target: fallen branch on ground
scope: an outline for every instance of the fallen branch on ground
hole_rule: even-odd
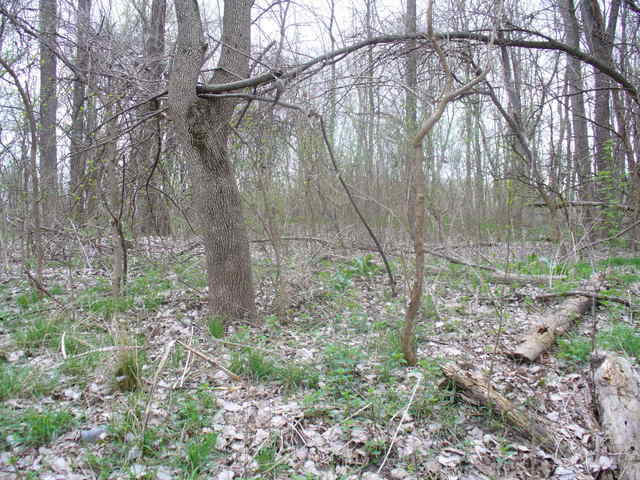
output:
[[[579,296],[588,297],[597,300],[598,302],[607,301],[621,304],[628,307],[636,309],[640,309],[640,305],[636,305],[625,299],[618,297],[607,295],[599,294],[582,290],[578,291],[575,291],[552,293],[537,295],[530,298],[535,301],[552,299],[562,297],[572,297]]]
[[[193,347],[179,340],[175,341],[186,349],[202,359],[210,363],[217,368],[221,370],[225,373],[230,377],[236,380],[241,380],[241,377],[232,372],[209,356]]]
[[[544,419],[532,413],[525,412],[518,408],[501,394],[484,378],[479,373],[466,371],[455,364],[450,363],[443,366],[442,370],[446,377],[463,389],[464,393],[470,396],[471,403],[479,403],[492,409],[502,418],[506,420],[523,435],[544,450],[552,454],[560,450],[563,454],[567,453],[566,447],[558,442],[548,430]]]

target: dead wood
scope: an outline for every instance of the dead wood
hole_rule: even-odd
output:
[[[595,372],[595,379],[596,394],[601,424],[608,438],[610,451],[617,459],[620,480],[635,480],[640,479],[640,380],[633,370],[629,361],[619,355],[609,352],[595,352],[592,358],[592,362],[597,368]]]
[[[490,267],[468,263],[458,259],[448,260],[453,263],[478,269],[481,269],[485,271],[489,281],[493,283],[506,284],[526,284],[547,285],[552,281],[566,279],[561,276],[530,275],[510,273],[497,270]],[[449,269],[436,266],[426,265],[425,271],[432,274],[443,274],[450,273]],[[445,256],[428,251],[427,253],[437,256],[441,256],[448,259],[453,257]]]
[[[208,362],[217,368],[223,371],[226,375],[235,380],[242,380],[239,376],[232,372],[221,364],[203,352],[202,352],[194,347],[183,342],[178,339],[176,342],[189,351],[195,355]]]
[[[547,429],[545,420],[532,412],[524,412],[501,394],[480,374],[464,370],[454,363],[443,365],[442,370],[446,377],[452,381],[464,391],[463,397],[472,403],[479,403],[492,409],[503,419],[510,423],[519,433],[547,452],[553,454],[559,451],[564,454],[568,453],[566,447],[557,441]]]
[[[515,359],[533,361],[553,344],[556,336],[566,333],[571,327],[576,318],[585,313],[595,301],[591,296],[581,295],[568,298],[556,309],[551,311],[535,322],[532,329],[521,341],[514,351],[509,354]],[[605,273],[596,273],[589,280],[584,290],[590,293],[595,293],[602,287],[605,277]]]
[[[547,300],[562,297],[569,297],[582,296],[592,298],[600,302],[607,301],[620,304],[635,309],[639,309],[640,307],[625,299],[619,297],[594,293],[581,290],[574,291],[553,293],[537,295],[530,298],[535,301],[542,300]]]

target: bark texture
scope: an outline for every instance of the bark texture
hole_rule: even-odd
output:
[[[86,78],[75,77],[73,81],[72,106],[71,114],[72,118],[70,137],[70,173],[70,210],[72,215],[78,223],[82,224],[84,215],[84,189],[82,185],[84,178],[86,166],[86,156],[83,150],[86,138],[85,120],[86,104],[85,100],[86,88]],[[76,19],[76,57],[75,64],[77,69],[85,75],[87,75],[89,56],[87,45],[91,6],[91,0],[78,0]]]
[[[512,357],[523,360],[534,361],[541,354],[553,345],[556,336],[566,333],[571,327],[576,319],[587,311],[594,301],[593,297],[585,296],[577,296],[566,300],[558,307],[557,311],[553,311],[544,316],[536,323],[531,331],[521,342],[511,354]],[[597,293],[603,285],[604,279],[604,274],[596,273],[588,282],[584,290],[593,293]]]
[[[57,58],[53,50],[56,43],[57,19],[57,0],[40,0],[39,5],[40,27],[40,107],[39,140],[40,164],[42,179],[42,188],[45,199],[44,203],[48,208],[55,207],[57,194],[57,153],[56,128],[57,96],[56,92],[57,80],[56,76],[57,70]],[[54,219],[52,212],[44,217]]]
[[[640,381],[634,372],[629,361],[616,354],[608,352],[597,352],[591,360],[598,366],[595,375],[596,394],[600,414],[601,424],[608,438],[610,451],[618,460],[619,480],[636,480],[640,478]]]
[[[169,83],[169,106],[183,154],[192,165],[195,209],[198,213],[200,230],[205,248],[208,280],[210,313],[227,321],[255,318],[255,299],[250,260],[249,244],[243,219],[241,201],[232,164],[229,159],[227,143],[230,129],[229,125],[235,104],[231,98],[201,99],[196,95],[196,85],[207,47],[204,37],[199,9],[196,0],[175,0],[175,7],[178,25],[178,34],[174,64]],[[250,41],[250,0],[227,0],[225,4],[221,54],[218,66],[211,82],[222,83],[247,78]]]

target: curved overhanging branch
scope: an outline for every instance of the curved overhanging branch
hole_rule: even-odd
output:
[[[219,84],[207,84],[198,86],[198,93],[206,93],[213,94],[237,90],[267,84],[279,79],[284,80],[294,78],[312,67],[331,62],[334,58],[351,54],[369,46],[403,42],[410,40],[421,40],[427,43],[435,41],[467,41],[518,48],[559,51],[578,59],[592,66],[607,75],[626,90],[636,101],[640,100],[638,90],[630,80],[606,63],[581,50],[547,37],[543,40],[531,40],[495,37],[487,34],[472,32],[434,32],[431,37],[424,33],[389,35],[375,37],[343,47],[319,56],[292,68],[282,71],[273,71],[243,80]]]

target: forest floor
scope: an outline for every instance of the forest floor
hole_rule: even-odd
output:
[[[491,284],[483,272],[427,258],[429,263],[444,268],[440,275],[428,275],[417,336],[419,366],[405,366],[398,341],[406,303],[404,294],[392,298],[384,270],[376,257],[358,250],[332,251],[320,243],[295,242],[288,253],[287,277],[289,310],[286,319],[273,314],[275,268],[261,243],[253,251],[261,326],[236,325],[223,328],[218,318],[206,318],[206,282],[201,249],[190,244],[143,240],[129,253],[129,279],[123,297],[110,297],[108,248],[95,245],[47,265],[42,283],[50,296],[38,294],[31,286],[20,262],[9,263],[0,275],[0,479],[290,479],[526,479],[589,479],[616,466],[597,423],[591,397],[589,356],[594,346],[622,352],[638,364],[640,349],[637,313],[621,304],[602,302],[537,362],[520,364],[507,356],[535,318],[562,300],[533,301],[534,295],[575,289],[595,271],[607,270],[606,293],[635,302],[640,290],[640,259],[631,251],[603,249],[576,263],[561,263],[553,244],[527,243],[442,250],[477,263],[526,274],[564,274],[567,279],[541,287]],[[474,404],[445,379],[440,367],[450,361],[488,377],[496,389],[526,411],[535,412],[544,419],[557,442],[568,446],[568,454],[543,450],[485,405]],[[411,257],[394,256],[392,264],[402,292],[410,282]]]

